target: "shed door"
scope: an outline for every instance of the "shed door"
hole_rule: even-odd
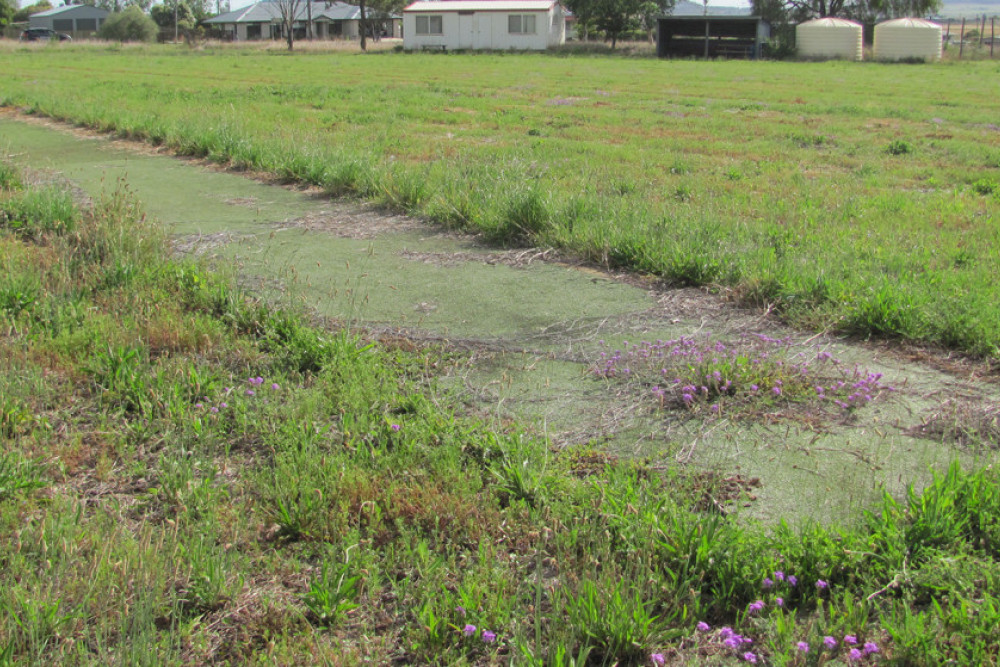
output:
[[[492,30],[492,13],[486,13],[484,14],[476,14],[474,23],[475,31],[475,42],[474,47],[477,49],[493,49]]]
[[[470,49],[474,48],[474,38],[476,18],[475,12],[470,11],[458,11],[459,34],[457,40],[459,49]]]

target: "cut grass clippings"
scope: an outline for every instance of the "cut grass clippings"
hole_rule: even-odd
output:
[[[999,102],[981,83],[996,74],[994,61],[958,62],[913,66],[860,63],[733,62],[671,61],[576,54],[414,54],[282,53],[249,48],[112,47],[75,45],[49,49],[3,48],[0,58],[8,74],[0,83],[1,104],[218,162],[324,188],[333,195],[355,195],[444,224],[481,233],[495,243],[554,245],[601,264],[660,276],[669,285],[716,286],[745,303],[769,307],[798,327],[929,343],[994,358],[1000,348],[1000,313],[995,246],[1000,175]]]
[[[0,659],[13,664],[261,664],[636,665],[670,661],[706,664],[819,664],[834,660],[905,665],[990,664],[1000,656],[996,627],[1000,619],[1000,478],[993,468],[965,472],[956,463],[923,490],[884,500],[849,526],[754,524],[703,496],[717,485],[739,501],[741,483],[714,481],[654,462],[617,460],[581,447],[560,451],[515,424],[501,430],[461,415],[451,397],[436,390],[432,368],[448,360],[441,350],[385,348],[350,333],[310,327],[304,314],[258,301],[196,262],[172,258],[162,234],[122,182],[69,219],[54,189],[30,216],[19,206],[27,180],[16,175],[0,190],[0,294],[6,294],[0,323]]]

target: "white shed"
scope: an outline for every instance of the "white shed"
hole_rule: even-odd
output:
[[[62,33],[68,33],[75,37],[88,36],[97,32],[106,19],[110,14],[109,10],[87,5],[66,5],[30,15],[29,20],[29,28],[49,28]]]
[[[403,32],[404,48],[408,50],[424,49],[529,50],[540,50],[565,43],[565,16],[557,0],[428,0],[415,2],[403,10]]]
[[[804,22],[796,26],[796,45],[799,56],[811,59],[841,59],[859,61],[863,59],[862,25],[845,19],[827,17]]]
[[[874,59],[888,61],[909,60],[939,61],[942,56],[942,29],[940,25],[927,20],[916,18],[901,18],[883,22],[876,25],[874,31]]]

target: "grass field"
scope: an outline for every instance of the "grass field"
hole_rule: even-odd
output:
[[[545,665],[766,664],[985,665],[999,659],[1000,481],[996,470],[942,472],[925,490],[883,500],[849,525],[758,525],[730,514],[744,496],[721,479],[640,460],[620,460],[587,446],[556,451],[514,424],[500,430],[461,415],[458,400],[436,388],[435,375],[461,359],[445,348],[404,351],[308,325],[304,314],[242,294],[229,278],[190,260],[173,259],[162,232],[123,183],[111,184],[92,206],[81,206],[57,185],[42,186],[23,162],[4,159],[0,169],[0,664],[50,665],[325,664]],[[764,362],[754,377],[804,381],[810,373]]]
[[[662,61],[640,58],[500,54],[464,55],[305,53],[231,49],[79,47],[3,48],[0,103],[163,145],[187,154],[324,187],[334,195],[356,195],[454,227],[477,231],[498,243],[555,245],[605,265],[651,274],[672,285],[710,285],[743,302],[770,308],[797,326],[868,336],[902,338],[995,358],[1000,348],[1000,303],[996,246],[1000,197],[1000,101],[993,86],[1000,64],[987,61],[918,66],[885,64]]]

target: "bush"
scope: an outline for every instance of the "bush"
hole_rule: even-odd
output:
[[[122,12],[110,15],[98,32],[99,37],[109,40],[123,42],[135,41],[140,42],[151,42],[155,40],[158,29],[156,23],[150,18],[137,6],[131,6]]]

